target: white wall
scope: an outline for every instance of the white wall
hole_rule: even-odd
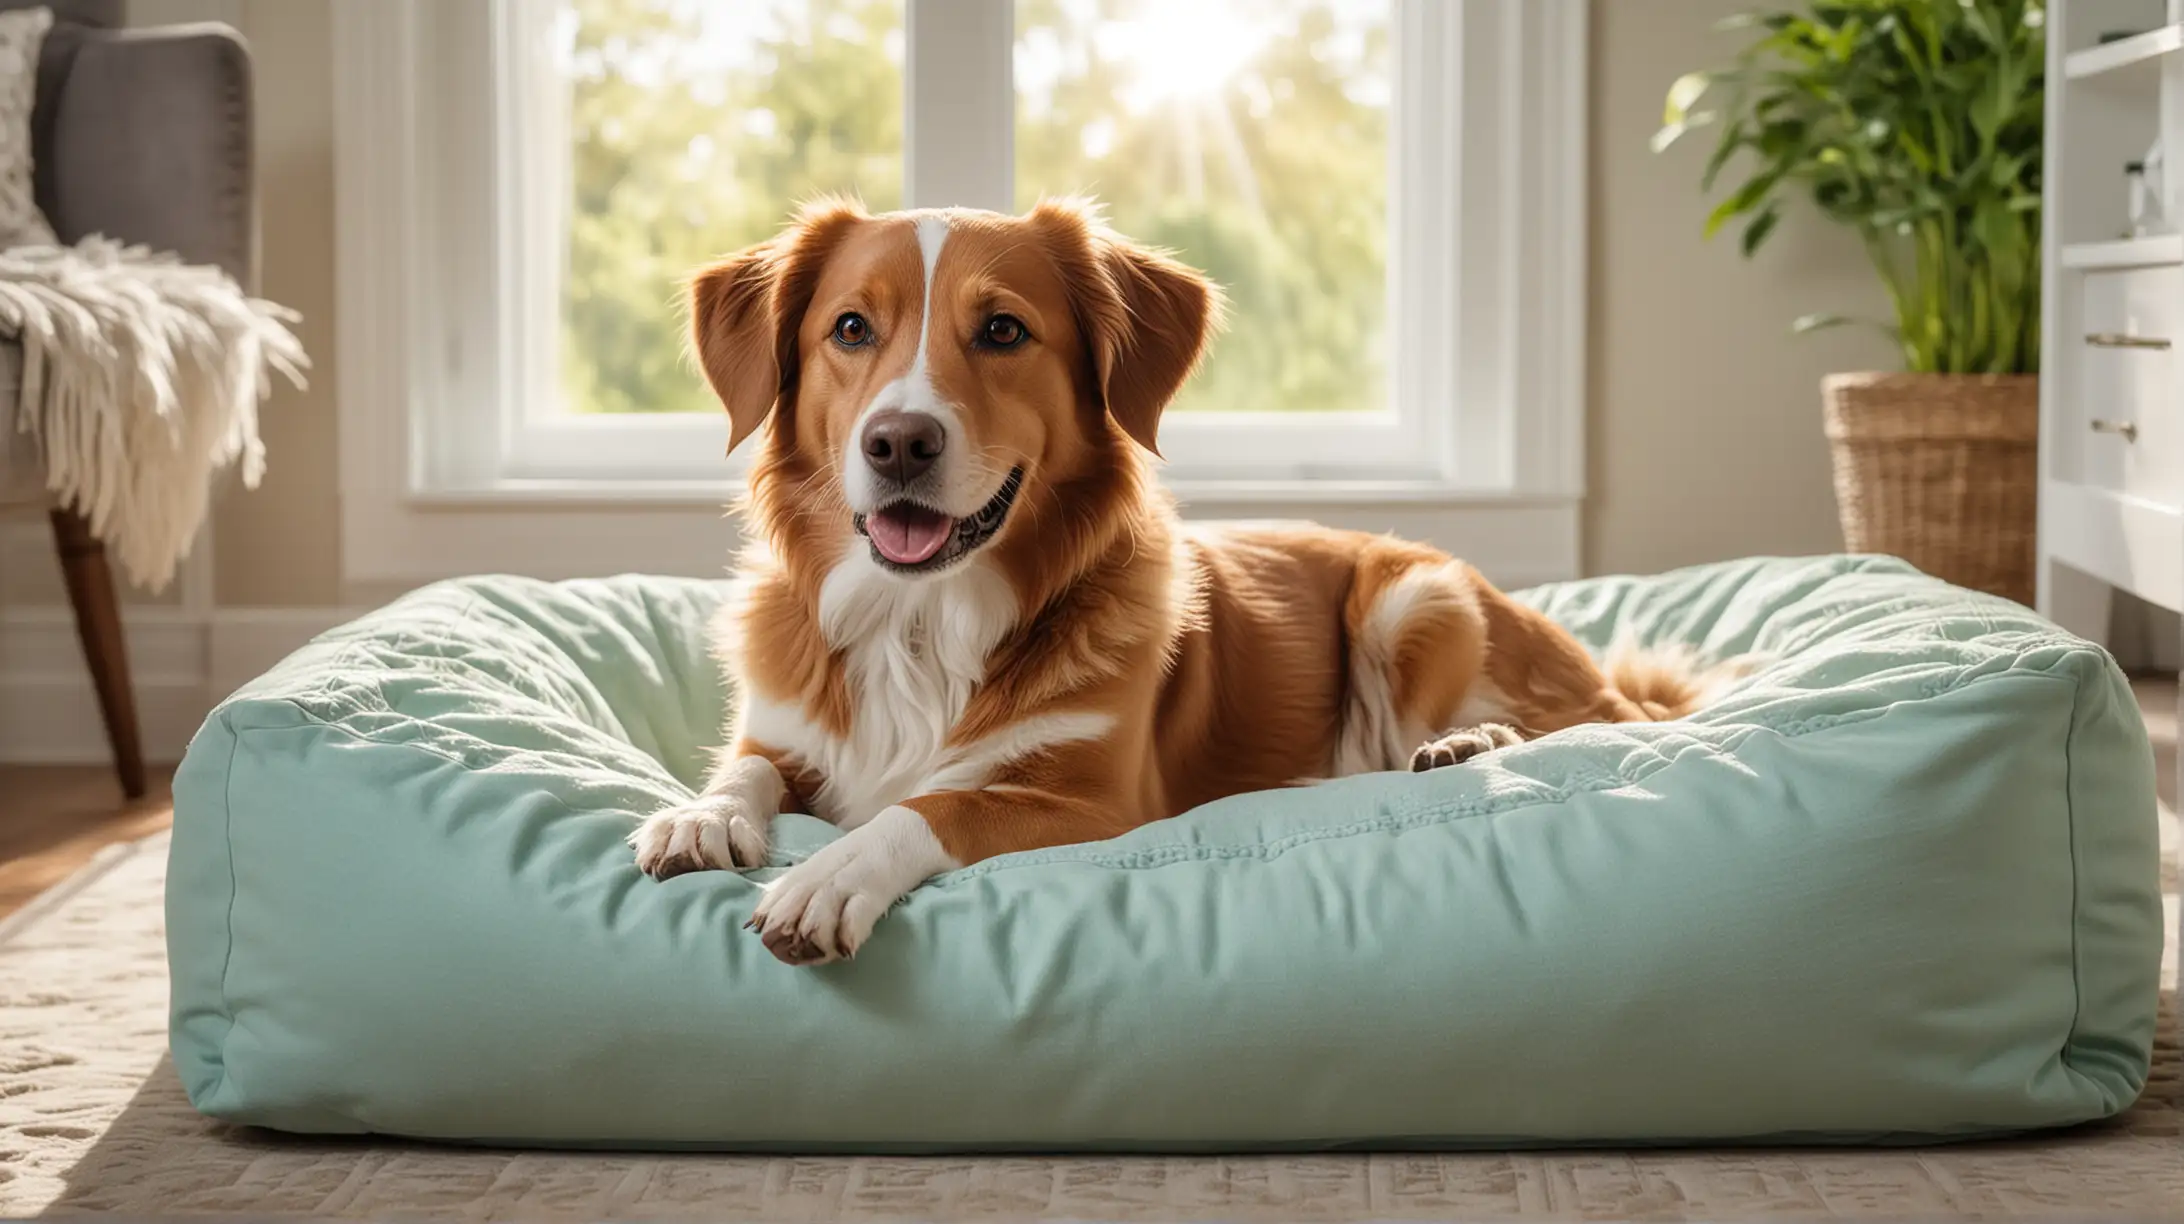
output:
[[[1700,233],[1710,203],[1696,182],[1710,146],[1694,138],[1658,156],[1648,149],[1670,83],[1685,72],[1725,63],[1740,43],[1711,29],[1716,19],[1750,7],[1746,0],[1595,0],[1593,7],[1592,280],[1587,566],[1591,572],[1643,572],[1748,554],[1840,551],[1817,383],[1829,371],[1892,367],[1891,348],[1875,334],[1840,331],[1793,338],[1787,329],[1796,316],[1817,311],[1880,314],[1887,300],[1854,239],[1807,214],[1791,214],[1753,261],[1743,260],[1733,231],[1704,242]]]

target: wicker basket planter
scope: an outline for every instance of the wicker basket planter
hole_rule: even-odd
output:
[[[1826,433],[1831,445],[1840,518],[1849,551],[1891,554],[1956,585],[2002,595],[2029,605],[2034,599],[2038,416],[2037,375],[1995,376],[1857,373],[1832,375],[1823,381]]]

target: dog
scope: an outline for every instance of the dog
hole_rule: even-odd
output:
[[[759,434],[743,516],[749,539],[718,647],[739,688],[727,745],[698,797],[645,819],[630,837],[638,866],[652,877],[763,866],[774,814],[808,811],[846,832],[768,885],[748,924],[780,961],[808,966],[854,955],[892,904],[931,876],[1005,853],[1106,839],[1227,795],[1373,771],[1444,767],[1577,724],[1672,719],[1696,709],[1720,678],[1682,659],[1632,655],[1604,670],[1575,638],[1442,551],[1392,538],[1309,526],[1187,528],[1155,479],[1157,430],[1164,408],[1200,362],[1221,319],[1221,296],[1204,274],[1111,232],[1089,205],[1050,200],[1017,217],[962,209],[869,214],[853,202],[827,199],[808,207],[778,236],[701,270],[689,285],[692,350],[731,422],[729,450]]]

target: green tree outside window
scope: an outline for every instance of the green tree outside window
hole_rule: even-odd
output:
[[[1230,297],[1230,327],[1175,410],[1339,411],[1385,406],[1389,52],[1383,0],[1274,0],[1233,7],[1205,0],[1018,0],[1017,203],[1052,194],[1094,194],[1122,233],[1175,251],[1219,280]],[[797,203],[824,192],[852,192],[877,211],[901,205],[903,2],[892,0],[570,0],[559,55],[571,89],[572,185],[562,309],[561,374],[566,407],[588,413],[715,411],[708,393],[686,365],[678,287],[693,266],[774,234]]]

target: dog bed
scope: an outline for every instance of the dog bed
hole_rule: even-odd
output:
[[[2010,603],[1953,589],[1885,559],[1759,560],[1540,588],[1525,596],[1588,641],[1684,642],[1710,658],[1757,651],[1773,660],[1709,710],[1681,723],[1582,727],[1431,774],[1385,774],[1229,799],[1110,842],[1006,856],[937,878],[896,907],[853,963],[791,969],[740,927],[765,880],[833,835],[816,820],[781,817],[773,870],[646,879],[622,841],[639,815],[686,796],[717,736],[725,695],[704,641],[721,585],[650,577],[563,583],[487,577],[435,585],[320,639],[218,706],[180,768],[167,895],[174,1061],[196,1108],[221,1118],[300,1132],[365,1132],[504,1144],[814,1150],[1215,1149],[1740,1141],[1912,1141],[2065,1125],[2115,1114],[2137,1095],[2149,1067],[2162,932],[2152,760],[2131,694],[2107,655]]]

